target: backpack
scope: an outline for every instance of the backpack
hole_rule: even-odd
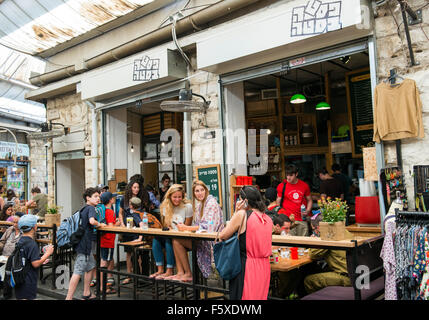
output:
[[[59,248],[68,249],[74,247],[71,241],[72,235],[76,233],[81,225],[80,220],[80,213],[85,207],[82,208],[82,209],[74,213],[72,216],[65,219],[63,221],[58,228],[56,236],[57,240],[57,245]],[[76,241],[76,234],[73,238],[73,243],[77,242]]]
[[[274,219],[279,216],[279,213],[278,212],[281,208],[281,206],[277,206],[271,210],[266,209],[265,214],[269,216],[273,222],[274,224]]]
[[[105,215],[106,209],[105,205],[103,204],[99,204],[95,207],[96,215],[96,220],[101,223],[106,223]]]
[[[6,263],[5,271],[6,281],[9,281],[10,287],[14,288],[16,285],[20,285],[25,283],[25,279],[27,274],[30,267],[30,263],[24,256],[24,249],[21,244],[17,244],[12,254],[8,259]]]

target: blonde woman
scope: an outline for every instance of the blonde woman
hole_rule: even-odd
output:
[[[218,232],[222,228],[223,222],[223,216],[222,211],[216,199],[210,194],[208,189],[204,182],[197,180],[193,182],[192,193],[194,216],[193,226],[178,225],[179,232],[180,231]],[[191,240],[179,239],[174,239],[173,244],[177,265],[182,264],[182,267],[185,271],[185,275],[178,280],[186,282],[192,282],[192,277],[187,252],[192,248],[192,244]],[[197,263],[204,277],[208,278],[212,271],[212,250],[213,242],[207,241],[199,241],[197,244]]]
[[[183,186],[179,184],[173,184],[166,193],[163,201],[160,206],[161,218],[161,222],[163,226],[177,231],[179,226],[188,225],[192,225],[193,212],[191,203],[185,198],[185,190]],[[173,271],[176,256],[173,250],[171,239],[158,237],[160,238],[155,237],[152,244],[152,250],[155,260],[157,268],[157,272],[149,276],[156,279],[176,280],[184,275],[184,271],[178,263],[177,266],[177,274],[173,276]],[[166,251],[167,269],[164,273],[164,264],[163,247]]]

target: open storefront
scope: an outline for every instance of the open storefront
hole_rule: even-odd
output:
[[[350,208],[351,216],[354,216],[355,197],[359,195],[359,179],[364,179],[363,147],[374,147],[373,139],[373,121],[371,83],[371,75],[367,42],[363,41],[349,44],[296,57],[254,70],[254,78],[249,71],[240,74],[228,75],[222,78],[227,94],[230,88],[241,87],[244,108],[239,112],[234,112],[235,121],[244,121],[248,144],[248,155],[251,150],[251,138],[256,140],[256,156],[260,156],[265,151],[260,148],[262,130],[265,129],[268,135],[268,149],[266,155],[261,157],[257,163],[253,163],[249,157],[246,166],[234,176],[253,176],[253,182],[263,192],[270,186],[275,186],[285,178],[285,167],[291,163],[299,167],[299,178],[309,185],[314,201],[320,197],[320,180],[317,176],[318,169],[326,168],[330,173],[333,164],[339,164],[342,171],[352,182],[347,198]],[[231,209],[235,200],[234,195],[238,189],[236,180],[231,180]],[[261,169],[262,161],[266,161],[266,168],[259,175],[255,169]],[[257,73],[264,70],[266,74]]]

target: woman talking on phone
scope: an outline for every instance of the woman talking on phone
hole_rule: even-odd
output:
[[[254,186],[244,186],[240,192],[240,201],[237,203],[235,212],[227,225],[219,235],[220,240],[226,240],[230,238],[238,231],[239,235],[239,239],[242,271],[233,279],[229,281],[230,289],[230,300],[266,300],[268,295],[271,273],[270,268],[269,257],[272,251],[272,220],[265,213],[265,205],[260,193]]]

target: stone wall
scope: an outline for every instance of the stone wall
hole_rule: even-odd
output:
[[[221,164],[221,155],[220,132],[216,130],[216,134],[214,138],[204,138],[204,134],[220,128],[219,109],[218,75],[200,70],[188,71],[190,79],[190,86],[193,92],[204,96],[206,100],[210,101],[209,107],[206,113],[191,113],[192,139],[192,163],[193,167],[201,165],[212,164]],[[196,67],[196,55],[191,56],[191,64]],[[195,101],[200,101],[200,98],[194,97]]]
[[[28,142],[30,150],[30,155],[29,159],[31,162],[30,178],[30,182],[31,182],[29,187],[30,191],[34,187],[39,187],[42,193],[46,193],[46,189],[45,185],[46,179],[46,160],[47,162],[45,143],[42,139],[32,139]]]
[[[83,131],[85,137],[83,141],[79,141],[81,144],[81,149],[90,150],[91,148],[90,122],[91,116],[88,110],[89,108],[81,99],[80,94],[72,93],[59,96],[52,99],[48,99],[47,104],[47,109],[48,121],[51,120],[55,122],[61,123],[70,128],[70,133]],[[48,194],[50,203],[54,203],[55,191],[55,183],[59,183],[58,181],[54,181],[55,177],[55,165],[52,144],[51,142],[48,149]],[[85,184],[88,185],[88,182],[92,180],[92,165],[88,155],[85,158],[85,172],[86,178]],[[51,110],[56,110],[57,112],[58,118],[50,119],[48,115],[52,115]]]
[[[422,152],[429,144],[429,37],[429,6],[425,0],[409,0],[407,1],[414,10],[423,8],[423,23],[414,26],[410,26],[410,32],[415,59],[420,64],[411,68],[407,41],[402,20],[402,15],[396,1],[389,1],[376,9],[375,26],[375,32],[377,43],[377,61],[378,65],[377,74],[379,81],[385,80],[389,75],[390,69],[396,68],[398,73],[403,77],[412,79],[416,81],[420,94],[423,105],[423,119],[425,131],[425,138],[421,139],[406,139],[402,140],[402,152],[403,166],[406,177],[405,179],[410,208],[414,208],[414,182],[412,174],[414,165],[429,165],[429,154]],[[385,158],[386,166],[395,166],[397,162],[395,142],[385,142]]]

